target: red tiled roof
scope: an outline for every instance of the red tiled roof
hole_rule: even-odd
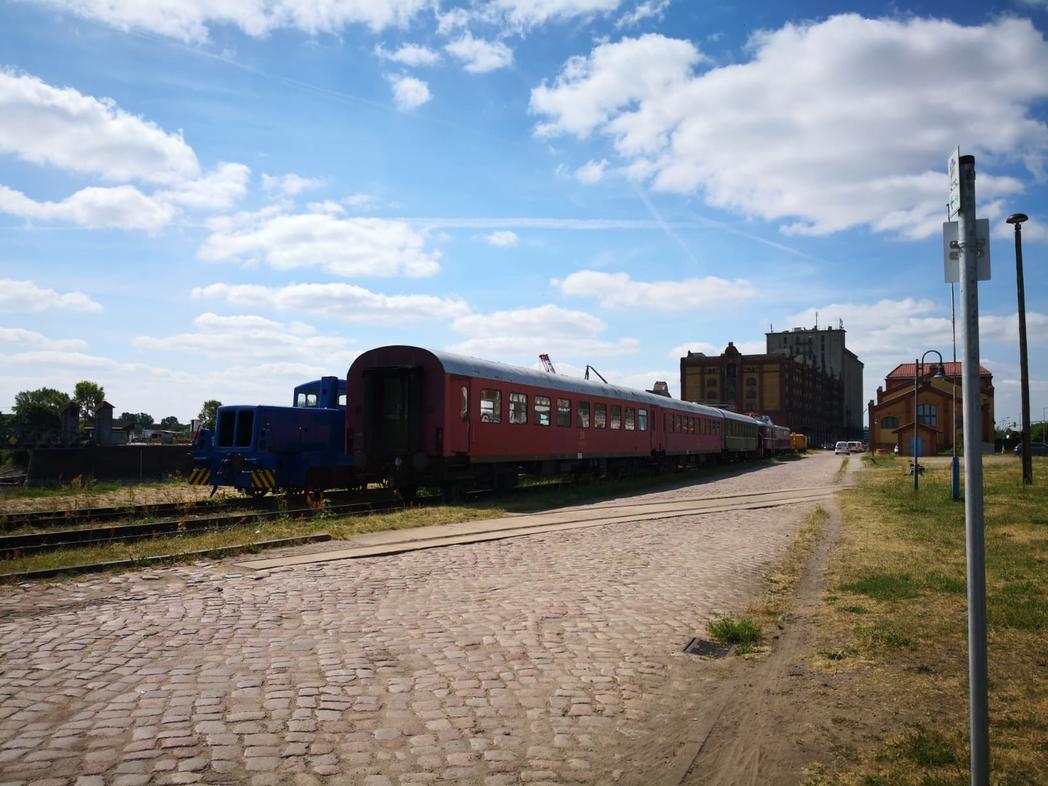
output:
[[[915,374],[915,363],[905,363],[898,366],[888,374],[886,378],[902,378],[912,380]],[[958,362],[945,362],[943,365],[946,376],[951,377],[960,377],[962,364]],[[936,358],[929,358],[923,365],[923,376],[930,376],[934,373],[937,362]],[[980,377],[992,377],[991,372],[980,365]]]

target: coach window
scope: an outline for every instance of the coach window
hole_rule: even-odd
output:
[[[557,427],[571,427],[571,400],[558,398],[557,401]]]
[[[536,423],[541,426],[549,426],[551,423],[551,401],[549,397],[543,396],[535,396],[535,405]]]
[[[496,389],[482,389],[480,392],[480,408],[481,422],[496,423],[501,423],[501,391]]]
[[[622,408],[618,405],[612,405],[611,410],[611,428],[617,430],[621,428],[622,424]]]
[[[624,425],[626,430],[635,430],[635,410],[630,407],[625,408],[625,418]]]
[[[638,429],[641,431],[647,431],[647,410],[642,408],[638,410]]]
[[[680,415],[673,415],[673,432],[681,432],[681,421],[682,419]]]
[[[464,421],[468,419],[468,388],[464,385],[460,387],[460,419]]]
[[[509,422],[512,424],[527,424],[527,416],[528,398],[526,394],[515,392],[511,392],[509,398]]]
[[[595,403],[594,408],[594,428],[601,429],[605,429],[607,426],[607,405],[602,403]]]
[[[579,428],[588,428],[590,425],[590,403],[587,401],[579,401],[577,407],[577,423]]]

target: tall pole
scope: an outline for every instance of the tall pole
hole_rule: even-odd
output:
[[[920,361],[915,358],[914,371],[914,404],[912,449],[913,459],[912,465],[913,481],[913,490],[916,492],[919,488],[919,469],[918,430],[918,397],[920,370]]]
[[[958,232],[960,252],[960,295],[962,314],[963,363],[962,368],[962,402],[965,462],[965,502],[967,574],[970,723],[970,773],[972,786],[989,786],[989,758],[986,623],[984,516],[982,456],[982,426],[979,353],[977,261],[978,243],[976,237],[975,156],[960,156],[960,209],[958,215]]]
[[[954,373],[951,377],[952,400],[950,425],[952,446],[951,455],[951,492],[953,500],[960,500],[959,463],[957,448],[956,407],[957,387],[956,373],[957,361],[956,316],[955,296],[953,283],[951,283],[951,318],[953,350],[952,360]]]
[[[1022,255],[1021,234],[1021,224],[1029,218],[1024,214],[1018,213],[1010,216],[1006,221],[1014,225],[1019,331],[1020,354],[1022,441],[1022,470],[1023,484],[1033,484],[1032,471],[1029,389],[1027,343]]]

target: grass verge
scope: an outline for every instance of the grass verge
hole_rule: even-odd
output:
[[[903,461],[890,458],[865,463],[861,485],[842,494],[843,533],[828,563],[827,594],[819,616],[819,640],[814,665],[835,682],[840,723],[828,733],[836,755],[832,762],[810,771],[807,783],[858,786],[961,786],[968,783],[967,642],[965,527],[963,503],[950,498],[950,467],[927,466],[916,495]],[[984,482],[992,783],[1017,786],[1048,783],[1048,580],[1048,460],[1035,459],[1033,486],[1023,486],[1017,462],[984,462]],[[863,733],[848,733],[844,726],[859,723]]]

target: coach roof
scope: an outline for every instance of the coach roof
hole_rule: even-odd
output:
[[[582,379],[573,378],[541,371],[444,351],[405,346],[388,346],[367,352],[390,352],[401,348],[416,352],[421,351],[429,353],[438,360],[446,373],[510,383],[545,388],[587,396],[616,398],[676,410],[694,415],[703,415],[721,418],[731,414],[732,419],[753,420],[748,417],[726,412],[720,409],[671,398],[629,388]]]

